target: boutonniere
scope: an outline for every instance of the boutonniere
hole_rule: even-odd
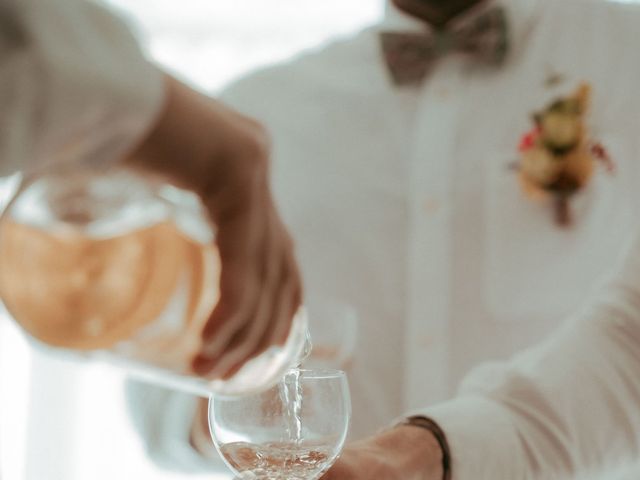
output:
[[[552,205],[556,223],[563,227],[571,226],[572,221],[570,203],[573,196],[587,186],[594,172],[594,164],[601,161],[609,172],[613,171],[613,163],[604,146],[590,136],[586,120],[590,103],[591,89],[588,84],[581,84],[573,94],[555,100],[542,110],[534,113],[532,117],[534,125],[532,129],[523,135],[518,146],[519,158],[517,169],[522,188],[529,197],[544,200]]]

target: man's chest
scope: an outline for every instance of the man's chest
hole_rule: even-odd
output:
[[[486,284],[486,298],[502,316],[517,314],[524,303],[564,312],[598,280],[615,259],[636,218],[639,173],[636,163],[637,141],[632,129],[634,110],[624,98],[625,85],[584,60],[565,57],[542,62],[533,54],[531,60],[499,76],[436,75],[411,103],[411,95],[393,93],[353,103],[348,99],[309,115],[296,132],[283,132],[278,155],[286,160],[284,189],[297,198],[293,210],[300,221],[313,219],[314,233],[331,231],[342,251],[351,250],[344,259],[374,263],[378,270],[406,269],[399,263],[416,261],[414,256],[437,249],[435,242],[421,243],[416,231],[435,231],[460,247],[469,246],[466,256],[471,254],[485,273],[474,281]],[[555,226],[550,205],[544,201],[533,201],[524,194],[512,166],[518,158],[518,142],[531,125],[531,115],[558,96],[571,92],[580,81],[590,82],[595,96],[588,118],[590,131],[608,150],[617,168],[613,175],[597,165],[591,182],[571,200],[575,223],[569,229]],[[452,269],[452,261],[424,262],[425,268]],[[446,259],[456,252],[450,248],[428,256]]]

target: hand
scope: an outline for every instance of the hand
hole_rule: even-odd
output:
[[[201,198],[216,228],[216,241],[221,261],[220,299],[202,333],[203,345],[193,362],[193,369],[197,374],[229,377],[248,360],[274,344],[282,344],[287,338],[293,316],[301,302],[301,285],[292,242],[275,209],[269,186],[269,140],[260,124],[195,91],[168,77],[166,102],[158,120],[145,140],[126,162],[129,166],[162,175],[176,185],[196,192]]]
[[[442,453],[435,437],[427,430],[419,427],[402,425],[386,431],[378,435],[352,444],[346,447],[341,456],[322,478],[322,480],[442,480]]]

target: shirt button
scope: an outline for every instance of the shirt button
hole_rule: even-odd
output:
[[[435,214],[439,211],[440,207],[440,203],[437,198],[432,197],[428,197],[424,202],[423,207],[426,214],[433,215]]]
[[[437,89],[437,96],[443,99],[447,99],[448,98],[450,94],[450,90],[449,88],[445,86],[442,86]]]

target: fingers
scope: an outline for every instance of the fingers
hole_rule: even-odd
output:
[[[220,357],[213,371],[215,375],[226,379],[236,373],[244,363],[258,353],[256,349],[268,332],[272,319],[273,305],[277,300],[278,287],[282,276],[282,269],[281,254],[278,249],[278,242],[272,233],[274,226],[269,220],[265,227],[267,234],[267,240],[263,242],[260,264],[263,265],[261,279],[261,287],[255,298],[245,300],[255,305],[251,315],[244,319],[244,325],[236,337],[237,342],[228,346]]]
[[[225,365],[222,368],[224,379],[230,378],[238,372],[246,362],[264,352],[271,344],[269,340],[271,335],[273,319],[273,303],[272,295],[267,293],[263,295],[263,301],[260,302],[264,309],[261,313],[264,318],[268,321],[264,328],[259,331],[257,325],[250,325],[251,330],[255,332],[260,332],[260,335],[255,335],[244,344],[236,355],[229,353],[229,358],[231,358],[232,366],[227,369]]]
[[[201,350],[194,360],[193,365],[194,371],[201,375],[210,374],[223,357],[243,344],[252,325],[251,321],[256,315],[258,307],[256,300],[260,297],[262,287],[261,274],[251,270],[256,267],[240,264],[229,267],[226,277],[221,273],[220,300],[203,329]],[[225,267],[224,258],[221,254],[223,271]]]
[[[259,338],[255,336],[255,341],[248,342],[247,351],[251,349],[250,353],[242,358],[232,367],[224,373],[224,379],[233,376],[243,366],[245,362],[260,355],[273,345],[284,345],[291,329],[292,320],[300,304],[300,286],[299,277],[291,272],[295,265],[291,265],[288,260],[288,252],[284,252],[284,258],[279,262],[281,274],[276,280],[271,288],[264,289],[263,296],[269,302],[261,302],[265,307],[264,313],[268,315],[269,323]]]
[[[255,299],[259,298],[263,285],[262,257],[259,252],[263,243],[262,238],[266,220],[258,215],[247,214],[219,224],[217,242],[222,265],[220,280],[220,299],[206,324],[202,333],[203,344],[200,353],[193,361],[193,368],[196,373],[204,375],[210,372],[224,351],[241,343],[244,327],[255,312],[256,306]]]
[[[275,239],[268,244],[278,246],[279,250],[273,251],[269,250],[265,251],[265,260],[269,266],[256,311],[253,318],[249,318],[243,334],[242,343],[236,347],[229,347],[220,359],[219,364],[215,366],[214,372],[226,379],[234,375],[249,360],[256,357],[275,344],[284,344],[291,328],[292,319],[300,303],[300,282],[293,256],[290,242],[281,240],[283,232],[278,224],[278,230],[275,234]]]
[[[195,373],[216,378],[227,378],[236,373],[248,360],[257,356],[274,344],[284,344],[291,327],[292,319],[300,304],[301,294],[300,279],[294,257],[292,243],[273,209],[262,224],[262,234],[268,238],[253,244],[244,244],[245,248],[262,247],[256,261],[232,262],[232,270],[224,270],[228,267],[224,260],[243,253],[232,251],[235,244],[226,252],[220,244],[220,255],[222,262],[221,293],[220,301],[203,332],[203,348],[192,364]],[[249,282],[252,288],[245,288]]]
[[[280,301],[277,304],[277,308],[274,312],[273,317],[274,322],[270,337],[268,339],[268,345],[284,345],[290,333],[292,325],[292,320],[300,308],[302,300],[302,285],[297,265],[291,251],[289,251],[284,259],[286,276],[282,281],[283,285],[282,293],[279,297]]]

